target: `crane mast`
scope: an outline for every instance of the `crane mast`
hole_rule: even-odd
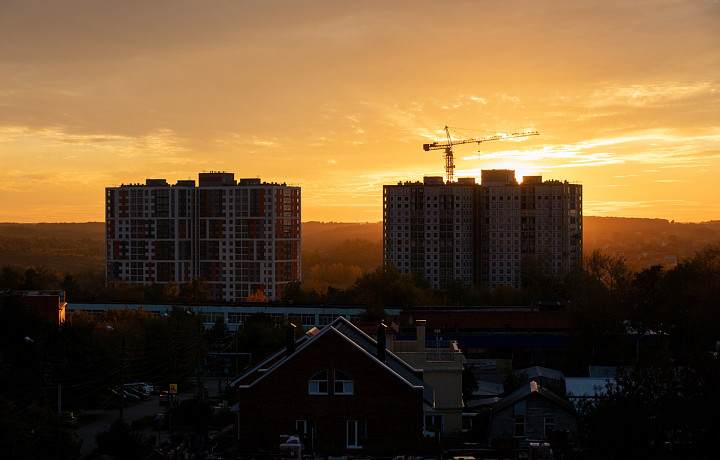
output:
[[[457,140],[453,140],[450,134],[448,125],[444,127],[448,140],[439,142],[435,142],[428,144],[423,144],[424,151],[437,150],[441,149],[445,151],[445,160],[446,182],[453,182],[454,170],[455,167],[452,146],[469,143],[475,143],[479,144],[483,142],[497,140],[525,137],[535,135],[539,135],[539,131],[531,131],[522,133],[502,134],[494,135],[478,138],[463,139]]]

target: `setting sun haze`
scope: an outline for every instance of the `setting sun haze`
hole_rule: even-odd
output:
[[[458,138],[538,130],[539,136],[455,146],[455,177],[480,177],[480,169],[514,169],[517,177],[536,175],[583,184],[585,215],[665,218],[680,221],[720,220],[720,2],[715,0],[601,1],[318,1],[79,1],[0,0],[0,222],[103,221],[104,188],[143,181],[147,178],[194,179],[203,171],[231,171],[238,178],[249,177],[301,186],[303,221],[378,221],[382,219],[382,185],[444,175],[443,151],[423,151],[422,144],[445,139],[444,125]]]

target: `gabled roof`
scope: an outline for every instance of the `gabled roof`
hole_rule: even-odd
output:
[[[378,345],[376,341],[355,326],[344,317],[340,316],[318,332],[314,329],[309,333],[296,340],[295,352],[288,355],[285,347],[253,368],[232,382],[231,386],[249,387],[262,380],[264,376],[270,374],[311,344],[328,334],[337,334],[396,377],[412,387],[423,388],[423,398],[427,404],[434,405],[434,390],[417,375],[421,372],[413,368],[388,350],[386,350],[386,359],[384,363],[377,358]]]
[[[516,374],[525,373],[527,378],[531,379],[539,377],[544,377],[561,381],[565,379],[564,374],[560,371],[552,369],[539,366],[535,366],[516,371]]]
[[[534,394],[544,397],[572,414],[576,412],[574,406],[568,401],[558,396],[554,393],[539,386],[535,381],[531,381],[531,382],[523,386],[501,400],[493,406],[493,413],[513,405],[518,402]]]

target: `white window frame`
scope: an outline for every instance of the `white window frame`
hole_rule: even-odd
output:
[[[328,375],[328,370],[326,369],[315,374],[308,382],[308,395],[328,395],[329,386]],[[324,375],[325,378],[320,378]]]
[[[341,371],[335,370],[334,373],[334,387],[333,385],[335,395],[354,395],[354,381]]]
[[[307,433],[308,424],[307,420],[296,420],[295,423],[295,431],[302,435],[307,436],[308,432]]]
[[[346,425],[346,448],[351,449],[358,449],[363,448],[359,441],[360,425],[358,420],[347,420]]]

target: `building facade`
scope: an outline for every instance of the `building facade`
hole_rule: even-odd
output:
[[[202,277],[206,280],[214,299],[226,301],[241,301],[260,293],[269,300],[280,300],[285,286],[300,279],[300,188],[274,183],[264,183],[257,179],[241,179],[238,183],[231,172],[199,173],[199,185],[192,180],[182,180],[171,186],[165,179],[147,179],[145,184],[133,184],[106,188],[106,279],[109,284],[115,281],[145,285],[189,282]]]
[[[395,264],[401,272],[421,275],[434,286],[439,287],[456,280],[468,285],[473,284],[477,276],[474,251],[476,247],[477,207],[480,189],[473,179],[461,179],[457,182],[445,184],[442,177],[425,177],[423,182],[409,182],[383,186],[383,252],[384,264]]]
[[[318,458],[334,456],[370,457],[425,454],[427,450],[425,431],[425,413],[433,409],[433,389],[422,380],[422,372],[413,368],[343,318],[339,318],[320,331],[313,329],[293,342],[294,335],[290,332],[286,347],[260,363],[230,384],[235,390],[236,402],[232,410],[236,412],[238,444],[238,450],[248,458],[261,449],[267,452],[277,451],[282,435],[298,435],[302,440],[306,453]]]
[[[482,193],[479,205],[481,218],[479,229],[480,253],[479,257],[480,285],[491,287],[505,285],[520,288],[523,274],[540,274],[559,281],[564,273],[580,268],[582,264],[582,185],[552,180],[543,181],[541,176],[524,176],[522,183],[518,184],[511,169],[482,171]]]
[[[384,264],[395,264],[401,272],[422,274],[435,288],[441,288],[451,281],[488,288],[503,286],[521,287],[523,274],[542,274],[559,281],[564,273],[579,268],[582,262],[582,185],[556,181],[543,181],[541,176],[525,176],[522,183],[517,183],[513,170],[483,170],[480,184],[475,184],[474,179],[461,179],[457,182],[445,183],[441,177],[426,177],[424,182],[408,182],[384,186],[384,209],[383,234]]]
[[[439,329],[434,329],[435,337],[426,338],[426,321],[419,319],[414,321],[416,326],[416,335],[414,340],[389,340],[390,348],[394,354],[414,368],[423,372],[423,381],[428,383],[434,389],[434,409],[426,414],[426,429],[442,433],[460,432],[462,428],[462,413],[463,409],[462,386],[463,367],[465,359],[458,346],[457,341],[442,340],[439,335]]]

